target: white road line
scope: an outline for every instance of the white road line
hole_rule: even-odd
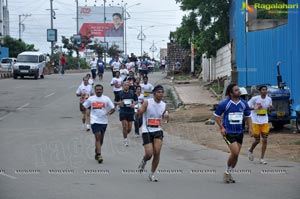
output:
[[[20,110],[28,106],[30,104],[28,103],[26,104],[25,104],[22,106],[17,108],[17,110]]]
[[[46,98],[47,98],[55,94],[54,92],[49,94],[45,96],[43,97]]]
[[[20,86],[14,88],[17,89],[25,87],[24,85],[22,85]]]
[[[7,177],[11,179],[18,179],[15,177],[4,173],[0,173],[0,175]]]

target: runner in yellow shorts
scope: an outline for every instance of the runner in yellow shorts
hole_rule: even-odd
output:
[[[269,128],[268,117],[268,110],[272,108],[273,108],[272,103],[272,99],[268,96],[267,95],[267,86],[263,85],[259,87],[260,95],[251,98],[248,102],[250,109],[251,109],[252,125],[254,141],[251,146],[248,150],[248,157],[250,161],[254,161],[254,157],[253,152],[255,148],[260,142],[260,138],[262,137],[262,143],[261,156],[259,162],[262,164],[267,164],[267,163],[264,159],[265,154],[267,146],[267,140],[269,132],[270,126]]]

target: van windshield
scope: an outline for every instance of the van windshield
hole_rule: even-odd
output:
[[[21,62],[34,63],[38,63],[38,56],[34,55],[18,55],[17,60],[17,62]]]
[[[11,63],[12,60],[10,59],[3,59],[2,58],[1,63]]]

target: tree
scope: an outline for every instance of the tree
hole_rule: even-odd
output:
[[[119,51],[119,46],[117,45],[112,45],[108,50],[108,52],[107,52],[110,57],[120,56],[119,55],[124,51],[120,50]]]
[[[93,50],[95,54],[97,54],[98,57],[103,55],[103,54],[105,51],[105,43],[101,42],[102,41],[95,40],[93,44],[89,45],[89,49]]]
[[[170,33],[170,38],[172,38],[177,42],[183,47],[187,49],[189,48],[189,41],[194,31],[194,38],[193,42],[195,45],[195,54],[201,54],[206,53],[208,57],[215,56],[216,51],[223,46],[229,42],[229,1],[227,0],[175,0],[176,2],[181,4],[181,9],[184,11],[190,11],[189,15],[185,15],[182,20],[181,27],[177,28],[176,32]]]
[[[17,57],[18,54],[24,51],[38,51],[38,49],[35,49],[33,44],[27,44],[23,41],[18,39],[15,39],[9,36],[5,36],[2,41],[1,46],[3,46],[9,48],[9,53],[11,57]]]

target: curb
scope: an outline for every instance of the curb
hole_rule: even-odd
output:
[[[9,72],[5,72],[7,73],[0,73],[0,79],[11,78],[12,78],[13,74]]]

